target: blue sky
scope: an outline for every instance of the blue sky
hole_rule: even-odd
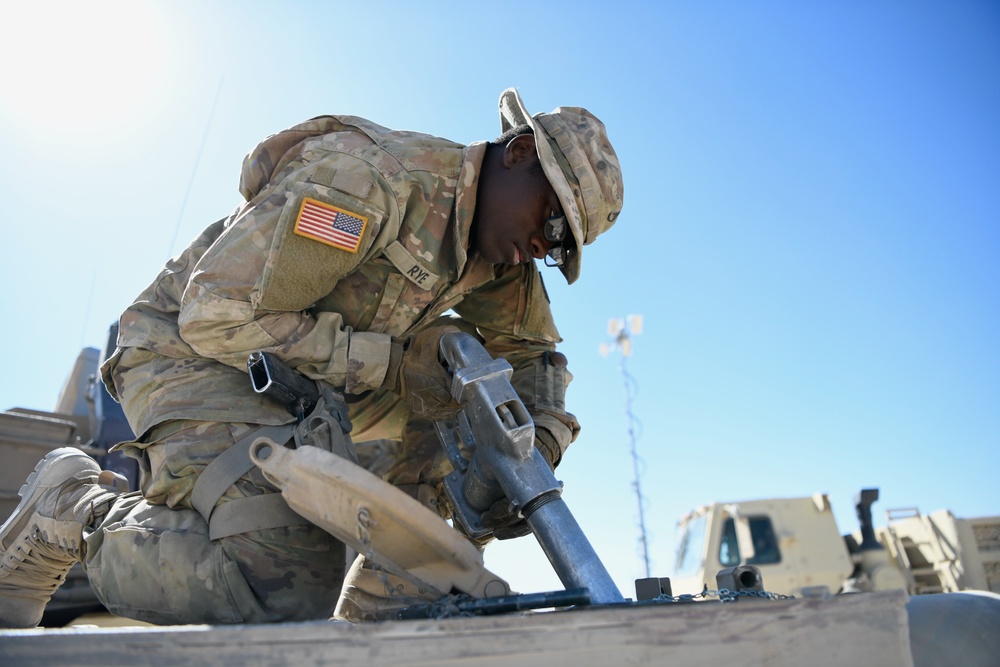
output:
[[[496,101],[503,88],[517,86],[532,113],[564,105],[585,106],[604,121],[623,164],[626,206],[617,226],[584,253],[580,282],[568,288],[555,270],[544,273],[574,375],[568,402],[585,427],[559,471],[568,503],[626,596],[642,568],[618,358],[598,355],[610,319],[640,313],[646,321],[630,361],[653,574],[671,574],[676,519],[699,503],[830,492],[842,531],[856,528],[851,499],[862,486],[880,486],[877,523],[887,507],[951,508],[959,517],[1000,513],[1000,261],[1000,9],[994,2],[798,2],[531,3],[503,5],[503,12],[456,2],[423,3],[195,2],[57,4],[40,2],[10,8],[0,55],[0,207],[6,381],[0,387],[0,407],[50,408],[81,346],[102,344],[107,326],[190,238],[235,207],[241,157],[263,137],[317,114],[344,113],[471,143],[499,134]],[[489,548],[487,563],[523,592],[559,588],[542,553],[526,539]]]

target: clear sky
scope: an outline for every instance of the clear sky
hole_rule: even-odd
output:
[[[498,135],[497,99],[504,87],[517,86],[532,113],[569,105],[587,107],[605,122],[623,165],[627,197],[618,225],[584,253],[581,280],[568,288],[554,269],[544,273],[575,378],[567,401],[585,427],[559,471],[568,503],[626,596],[643,571],[619,357],[598,355],[610,319],[642,313],[646,323],[629,360],[653,574],[671,574],[677,517],[697,505],[717,500],[830,493],[843,532],[856,528],[851,500],[862,486],[881,487],[876,519],[889,507],[951,508],[959,517],[1000,513],[1000,8],[994,1],[542,3],[376,2],[101,2],[56,4],[40,1],[5,6],[0,56],[0,201],[4,374],[0,406],[50,409],[81,346],[102,346],[108,325],[191,237],[235,207],[241,157],[264,137],[317,114],[355,114],[391,127],[424,131],[467,143]],[[490,547],[486,563],[523,592],[560,588],[541,552],[526,538]]]

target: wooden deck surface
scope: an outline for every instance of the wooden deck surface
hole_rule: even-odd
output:
[[[443,665],[579,667],[633,665],[765,665],[775,667],[810,665],[874,665],[890,667],[911,665],[904,594],[900,591],[828,598],[775,601],[742,599],[729,605],[713,602],[607,607],[522,615],[411,621],[358,625],[335,622],[234,626],[92,627],[0,631],[0,665],[7,667],[55,665],[90,666],[126,665],[137,667],[203,665],[285,665],[298,667],[325,665],[430,667]]]

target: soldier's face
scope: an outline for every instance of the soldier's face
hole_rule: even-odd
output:
[[[533,135],[524,135],[515,138],[504,147],[502,157],[484,167],[477,195],[477,202],[472,231],[472,247],[489,263],[510,264],[528,263],[532,258],[543,258],[553,245],[544,236],[544,227],[546,219],[562,213],[561,205],[538,162]]]

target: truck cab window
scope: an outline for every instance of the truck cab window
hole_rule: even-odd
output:
[[[691,576],[697,573],[702,561],[702,553],[706,524],[706,515],[702,514],[687,521],[679,530],[677,551],[674,576],[679,577]]]
[[[755,552],[754,557],[749,559],[747,563],[753,565],[775,564],[781,561],[780,551],[770,518],[766,516],[750,516],[749,520],[750,530]],[[741,560],[734,522],[732,518],[727,518],[724,523],[719,555],[719,560],[722,565],[727,567],[739,565]]]

